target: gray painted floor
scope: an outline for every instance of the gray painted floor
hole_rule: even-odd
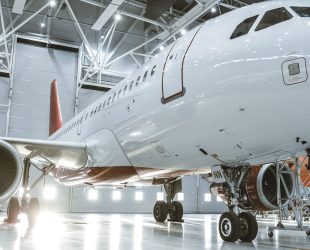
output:
[[[253,243],[244,243],[240,242],[232,243],[226,243],[221,240],[217,231],[217,221],[220,215],[184,215],[185,223],[155,223],[151,215],[119,215],[97,214],[62,214],[42,213],[36,226],[32,228],[28,228],[26,220],[23,216],[20,223],[15,225],[2,222],[5,216],[4,212],[0,214],[0,250],[36,249],[53,250],[77,249],[92,250],[99,249],[120,250],[124,249],[129,250],[133,249],[138,250],[145,249],[149,250],[156,249],[188,249],[192,250],[197,249],[227,249],[231,250],[236,249],[310,249],[310,239],[302,232],[276,232],[273,239],[269,239],[266,233],[266,226],[274,224],[274,219],[269,219],[259,222],[259,233],[256,239]]]

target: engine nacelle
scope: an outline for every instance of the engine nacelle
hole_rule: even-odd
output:
[[[23,173],[23,169],[22,160],[19,154],[14,147],[13,147],[8,143],[4,141],[0,140],[0,204],[4,203],[12,197],[16,193],[20,186],[22,179]]]
[[[266,165],[255,166],[251,167],[245,179],[241,184],[240,189],[239,205],[241,209],[248,210],[272,211],[278,209],[277,200],[277,190],[276,167],[274,164],[264,164]],[[214,183],[210,185],[210,190],[212,194],[220,196],[225,202],[230,203],[230,195],[231,191],[227,183]],[[290,195],[294,192],[294,181],[292,175],[287,173],[282,173],[282,176],[287,188]],[[285,190],[283,183],[281,182],[280,186],[282,202],[282,205],[286,205],[288,202],[288,197]],[[284,170],[290,170],[289,166],[284,166]]]

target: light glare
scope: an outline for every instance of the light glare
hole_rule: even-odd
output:
[[[42,28],[46,26],[46,25],[43,21],[40,25]]]
[[[49,0],[49,4],[51,7],[55,7],[56,5],[56,1],[52,0],[50,2]]]
[[[184,29],[182,29],[181,32],[182,35],[184,35],[188,32]]]
[[[122,17],[121,16],[118,12],[115,16],[115,20],[117,21],[121,20]]]
[[[55,199],[57,195],[57,191],[55,187],[51,186],[45,186],[43,190],[43,195],[45,200],[53,200]]]
[[[216,13],[217,11],[216,7],[212,7],[211,10],[212,13]]]
[[[160,46],[160,50],[163,51],[164,49],[164,47],[162,46]]]

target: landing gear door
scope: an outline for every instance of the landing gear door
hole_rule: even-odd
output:
[[[306,82],[308,79],[307,67],[305,58],[298,58],[286,61],[282,64],[282,71],[284,83],[286,85],[292,85],[304,82]]]

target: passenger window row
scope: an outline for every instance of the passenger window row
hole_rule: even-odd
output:
[[[293,18],[293,16],[286,8],[282,7],[276,9],[270,10],[265,13],[259,23],[255,29],[256,32],[270,27],[280,23],[284,22]],[[255,15],[246,19],[237,26],[231,36],[230,39],[234,39],[241,36],[248,34],[248,33],[254,24],[257,19],[259,15]],[[309,17],[310,15],[310,8],[306,7],[291,7],[295,12],[301,16],[305,17]]]
[[[126,84],[124,88],[114,92],[108,97],[108,100],[103,100],[105,101],[101,103],[96,106],[96,107],[92,109],[89,116],[91,117],[102,110],[107,106],[111,104],[116,101],[116,99],[120,98],[120,97],[123,91],[123,96],[126,94],[127,90],[131,91],[135,84],[136,87],[140,85],[141,76],[137,76],[139,77],[135,81],[131,81],[129,88],[127,84]],[[83,119],[86,121],[88,118],[88,113],[86,113],[85,117],[81,116],[80,115],[79,119],[69,125],[60,133],[55,137],[56,139],[61,136],[62,136],[70,131],[81,123],[82,123]],[[155,73],[156,69],[156,65],[154,65],[151,70],[150,75],[150,77],[153,77]],[[148,70],[144,73],[143,77],[142,82],[145,82],[148,76]]]

